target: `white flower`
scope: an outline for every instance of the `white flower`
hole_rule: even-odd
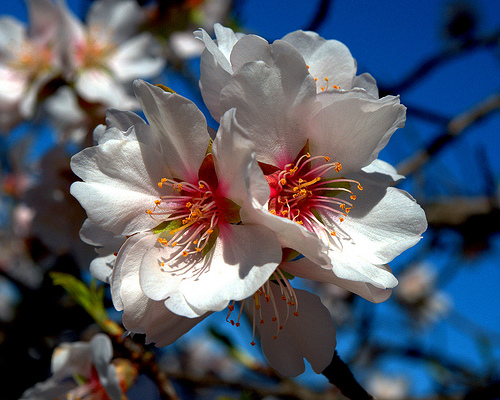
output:
[[[317,84],[298,50],[283,40],[270,45],[263,43],[263,39],[249,35],[238,40],[231,31],[222,30],[228,36],[216,50],[214,42],[206,41],[208,51],[223,54],[209,66],[221,64],[222,68],[215,68],[213,81],[207,78],[202,84],[212,94],[213,110],[223,113],[230,108],[236,108],[237,120],[254,144],[257,158],[265,175],[258,184],[253,180],[251,191],[261,192],[266,180],[271,189],[268,204],[264,208],[255,202],[253,213],[242,213],[242,221],[263,224],[276,232],[283,247],[294,249],[308,258],[299,262],[304,268],[294,268],[295,275],[334,282],[373,301],[383,301],[389,296],[385,290],[398,284],[387,265],[395,256],[418,242],[427,225],[423,211],[407,193],[388,186],[400,177],[391,166],[377,159],[378,154],[397,128],[404,126],[405,110],[397,97],[389,96],[379,99],[362,89],[317,91]],[[217,72],[227,74],[225,83]]]
[[[443,293],[437,290],[435,272],[429,264],[425,263],[419,263],[410,267],[401,274],[400,279],[400,283],[395,293],[395,298],[410,314],[414,322],[424,325],[435,321],[447,313],[450,307],[450,299]]]
[[[73,183],[71,191],[86,210],[90,221],[98,229],[128,238],[119,250],[111,279],[111,288],[115,307],[125,312],[124,323],[131,331],[138,331],[127,326],[128,318],[136,320],[142,316],[141,302],[151,303],[156,308],[158,303],[177,315],[193,318],[199,317],[210,311],[221,311],[233,300],[242,300],[252,295],[270,276],[281,260],[281,249],[274,233],[267,228],[255,225],[232,224],[239,221],[238,209],[253,201],[247,194],[248,167],[254,160],[246,142],[236,141],[225,144],[226,131],[237,128],[233,112],[229,112],[223,121],[217,137],[212,146],[213,155],[206,155],[210,139],[204,117],[194,104],[182,97],[138,80],[135,85],[136,94],[150,126],[133,113],[110,111],[107,118],[108,128],[99,138],[98,145],[84,150],[72,158],[72,170],[85,181]],[[138,302],[132,302],[130,291],[136,293]],[[128,282],[137,273],[141,281]],[[218,150],[229,146],[233,151]],[[92,237],[90,230],[86,235]]]
[[[27,0],[30,21],[28,29],[20,22],[12,17],[4,16],[0,18],[0,130],[8,130],[23,119],[32,117],[36,103],[36,99],[40,89],[60,72],[61,65],[59,41],[57,37],[58,15],[57,9],[50,0]]]
[[[116,360],[112,364],[113,354],[111,340],[105,334],[97,334],[88,342],[63,343],[54,350],[51,365],[53,375],[47,380],[37,384],[23,393],[21,400],[51,400],[60,396],[71,399],[91,398],[97,400],[122,400],[122,385],[127,388],[138,373],[132,369],[130,362],[123,360]]]
[[[133,0],[120,1],[110,0],[101,0],[93,2],[87,17],[87,25],[82,24],[78,18],[74,16],[63,2],[59,5],[62,22],[61,26],[65,44],[65,57],[66,79],[70,82],[74,82],[77,93],[87,101],[94,103],[101,103],[105,105],[130,109],[137,108],[137,104],[134,98],[128,94],[129,85],[135,78],[150,78],[159,74],[165,65],[165,61],[159,53],[160,49],[153,36],[148,33],[139,33],[139,28],[145,17],[143,9]]]
[[[356,77],[357,65],[348,48],[340,42],[335,40],[326,40],[313,32],[295,31],[270,44],[264,39],[255,35],[244,35],[240,33],[235,33],[230,29],[216,23],[214,27],[216,37],[216,41],[212,40],[205,30],[196,31],[195,36],[203,41],[206,47],[201,59],[200,89],[204,100],[214,119],[218,120],[222,114],[220,108],[220,94],[222,89],[228,82],[231,76],[244,64],[253,61],[264,61],[271,66],[279,56],[284,54],[293,55],[304,59],[311,75],[315,79],[317,92],[328,91],[348,91],[354,89],[368,95],[378,99],[378,90],[374,79],[366,73]]]

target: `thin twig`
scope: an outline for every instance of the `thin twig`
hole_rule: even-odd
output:
[[[478,48],[497,46],[498,41],[500,38],[500,30],[497,30],[492,34],[481,37],[468,40],[462,42],[457,46],[446,49],[440,53],[432,56],[423,62],[415,69],[397,84],[391,85],[379,85],[380,94],[382,95],[400,93],[408,89],[416,84],[435,69],[444,63]]]
[[[333,5],[334,1],[332,0],[321,0],[319,6],[318,4],[317,10],[313,18],[310,23],[306,26],[305,30],[312,31],[317,31],[320,27],[327,17],[329,12]]]
[[[474,124],[488,115],[500,109],[500,94],[496,93],[477,105],[454,118],[447,124],[446,131],[434,139],[427,148],[419,151],[398,165],[397,169],[398,173],[406,176],[416,172],[436,153],[444,148],[448,144],[460,135]]]

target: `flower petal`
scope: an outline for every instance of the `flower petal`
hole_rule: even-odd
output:
[[[254,143],[258,160],[262,162],[283,168],[287,164],[293,161],[306,142],[306,127],[310,117],[315,96],[315,84],[307,69],[303,60],[288,54],[282,54],[276,60],[275,64],[270,66],[261,61],[247,63],[239,69],[221,93],[221,106],[223,112],[235,106],[237,120]]]
[[[205,156],[210,139],[207,129],[207,125],[205,117],[195,104],[178,94],[166,92],[162,89],[137,79],[134,83],[134,90],[148,121],[152,127],[153,134],[156,134],[165,162],[167,162],[173,177],[181,178],[188,181],[198,181],[198,170]]]
[[[274,233],[265,227],[261,226],[241,225],[234,225],[226,224],[220,227],[220,232],[210,262],[210,269],[196,280],[192,279],[187,279],[182,282],[181,289],[188,303],[193,307],[207,311],[220,311],[226,308],[232,300],[239,301],[253,295],[269,278],[281,261],[282,255],[281,247]]]
[[[120,81],[131,81],[136,78],[145,78],[154,77],[160,74],[165,65],[165,59],[160,56],[160,49],[154,37],[147,33],[142,33],[123,43],[117,50],[110,61],[109,65],[113,72],[115,77]]]
[[[296,261],[282,263],[280,266],[281,269],[297,277],[321,282],[330,283],[340,287],[358,295],[374,303],[379,303],[388,299],[392,293],[392,289],[381,289],[367,283],[347,280],[338,278],[332,270],[323,268],[304,257]]]
[[[157,183],[163,177],[167,175],[167,171],[162,170],[163,161],[162,157],[156,150],[145,145],[130,141],[111,140],[101,145],[85,149],[71,158],[71,169],[86,182],[75,182],[71,187],[71,192],[85,209],[90,220],[105,230],[110,231],[118,235],[129,235],[136,232],[154,227],[157,223],[144,211],[153,206],[154,202],[160,195]]]
[[[365,183],[363,192],[359,194],[351,211],[342,223],[332,229],[344,232],[346,240],[342,240],[342,253],[356,256],[376,265],[390,263],[395,257],[414,245],[421,239],[421,234],[427,229],[427,224],[424,211],[407,192],[392,187],[386,188]],[[333,215],[321,214],[331,223],[334,219]]]
[[[279,321],[273,324],[272,319],[275,315],[275,309],[271,303],[261,302],[261,310],[264,323],[256,325],[259,331],[263,352],[271,366],[284,376],[293,377],[300,375],[305,369],[304,358],[309,362],[315,372],[320,373],[329,365],[333,357],[336,344],[334,325],[328,309],[322,304],[319,297],[304,290],[294,289],[297,299],[299,316],[288,315],[287,304],[282,300],[278,285],[270,284],[278,313]],[[278,330],[278,322],[284,325],[282,330]]]
[[[358,170],[368,165],[377,158],[379,151],[384,147],[395,130],[404,126],[406,108],[399,103],[399,97],[387,97],[379,100],[357,97],[350,97],[335,102],[323,108],[312,118],[310,128],[310,150],[311,154],[328,156],[341,163],[343,168],[342,173],[347,174]]]
[[[340,42],[335,40],[326,40],[314,32],[295,31],[286,35],[282,40],[290,43],[300,52],[309,68],[309,71],[313,77],[317,78],[317,91],[321,92],[321,87],[326,88],[327,84],[332,85],[336,85],[343,89],[350,90],[352,82],[356,72],[356,64],[348,48]],[[324,81],[325,77],[328,77],[328,82]]]

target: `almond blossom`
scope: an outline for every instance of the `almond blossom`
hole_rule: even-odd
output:
[[[92,2],[85,25],[61,2],[59,6],[61,21],[61,33],[64,45],[65,79],[69,82],[73,82],[78,95],[88,102],[129,109],[134,109],[138,107],[136,100],[129,92],[132,81],[137,78],[150,78],[159,74],[165,65],[165,59],[161,56],[159,46],[152,35],[145,32],[139,33],[140,24],[145,20],[145,11],[133,0],[118,1],[110,0],[101,0]]]
[[[23,119],[31,118],[34,112],[38,93],[43,86],[60,73],[61,69],[61,58],[59,42],[57,38],[58,12],[56,6],[49,0],[27,0],[29,19],[29,26],[25,27],[20,21],[8,16],[0,16],[0,131],[6,131],[10,129]]]
[[[405,110],[398,97],[390,96],[379,99],[363,89],[339,90],[319,90],[301,53],[287,42],[278,41],[270,45],[258,37],[247,36],[239,39],[226,30],[222,31],[233,39],[221,41],[217,50],[213,42],[205,41],[210,52],[229,56],[216,58],[208,67],[220,70],[218,63],[225,66],[225,82],[215,73],[213,82],[207,79],[199,84],[219,99],[210,110],[223,113],[230,108],[236,108],[236,118],[255,145],[256,155],[271,191],[267,204],[263,207],[255,203],[251,213],[242,213],[242,221],[264,224],[276,232],[283,247],[292,248],[306,258],[283,266],[297,276],[336,283],[373,301],[382,301],[388,297],[386,291],[398,283],[387,264],[400,253],[418,242],[427,225],[423,211],[407,193],[389,185],[401,178],[391,166],[376,158],[396,129],[404,126]],[[243,50],[237,51],[244,41],[249,43]],[[261,183],[251,190],[260,190]]]
[[[367,73],[356,76],[357,65],[348,48],[340,42],[335,40],[326,40],[314,32],[306,31],[295,31],[270,44],[264,39],[256,35],[245,35],[241,33],[236,33],[232,30],[219,24],[214,24],[216,40],[212,39],[205,30],[201,29],[195,32],[195,36],[204,42],[206,48],[201,57],[200,89],[205,103],[214,119],[219,120],[221,114],[220,103],[220,94],[222,89],[237,70],[247,62],[260,60],[272,65],[281,54],[294,54],[304,59],[308,68],[316,83],[317,92],[337,90],[342,91],[355,89],[378,99],[378,90],[374,79]]]
[[[122,400],[123,390],[127,390],[135,380],[137,376],[137,371],[128,360],[120,359],[113,360],[113,350],[111,340],[105,334],[97,334],[88,342],[63,343],[54,350],[51,361],[52,377],[45,381],[37,384],[23,393],[21,400],[40,400],[45,399],[50,400],[63,396],[68,399],[78,399],[91,398],[97,400]]]
[[[202,316],[209,311],[219,311],[227,307],[230,301],[243,299],[253,294],[270,276],[281,260],[281,248],[273,232],[265,227],[254,225],[236,225],[239,220],[238,210],[250,202],[245,185],[250,154],[223,152],[218,158],[206,153],[210,140],[204,115],[187,99],[141,81],[135,83],[136,94],[150,126],[135,114],[115,111],[108,112],[108,129],[99,137],[97,146],[86,149],[73,157],[71,164],[73,171],[85,181],[72,184],[71,191],[86,210],[91,226],[86,236],[97,237],[102,229],[117,236],[128,237],[118,252],[111,278],[111,287],[115,308],[125,311],[124,322],[127,327],[128,307],[135,308],[132,312],[143,311],[140,301],[150,302],[155,307],[161,306],[180,316],[194,318]],[[139,300],[132,305],[129,291],[136,291],[137,287],[127,284],[129,276],[138,273],[140,280]],[[235,123],[233,113],[229,113],[221,126],[218,137],[212,145],[214,152],[220,144],[221,131],[231,129]],[[233,165],[232,169],[222,169],[220,164]],[[96,227],[96,232],[92,234],[92,226]]]

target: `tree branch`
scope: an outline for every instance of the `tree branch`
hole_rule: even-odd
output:
[[[448,144],[474,124],[488,115],[500,109],[500,94],[496,93],[482,102],[474,106],[472,109],[468,110],[454,118],[447,124],[446,131],[437,137],[424,149],[419,151],[399,164],[397,168],[398,173],[406,176],[416,172],[436,153],[444,148]]]

